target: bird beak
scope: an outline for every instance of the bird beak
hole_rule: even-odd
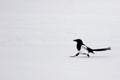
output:
[[[73,41],[77,41],[75,40],[77,39],[73,40]]]

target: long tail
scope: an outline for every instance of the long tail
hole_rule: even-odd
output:
[[[107,48],[96,49],[91,49],[94,51],[102,51],[111,50],[111,47],[109,47]]]

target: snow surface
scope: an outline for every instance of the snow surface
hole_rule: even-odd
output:
[[[120,5],[120,1],[118,0],[73,0],[16,0],[1,0],[0,3],[0,80],[120,80],[120,55],[119,50],[120,46],[119,41],[120,43]],[[68,57],[74,55],[77,53],[76,47],[76,43],[71,40],[75,39],[77,38],[81,38],[85,44],[92,48],[97,48],[110,47],[113,49],[110,51],[100,52],[96,52],[95,56],[92,53],[90,59],[83,55],[75,58]]]

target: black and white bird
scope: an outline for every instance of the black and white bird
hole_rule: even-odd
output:
[[[94,51],[102,51],[111,50],[111,47],[98,49],[93,49],[85,45],[81,39],[76,39],[72,41],[78,42],[77,43],[76,48],[77,46],[78,53],[73,56],[69,56],[71,57],[75,57],[79,55],[79,54],[86,55],[89,57],[90,57],[89,53],[95,54],[94,53]],[[88,53],[81,53],[81,48],[85,48],[86,49]]]

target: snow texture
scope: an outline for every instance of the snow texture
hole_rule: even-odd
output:
[[[120,0],[1,0],[0,3],[0,80],[120,80],[120,52],[119,54],[120,42]],[[111,47],[111,51],[100,52],[96,52],[96,54],[91,54],[89,58],[84,55],[80,55],[79,57],[73,58],[68,57],[75,55],[77,52],[76,47],[76,43],[72,40],[78,38],[82,39],[86,45],[92,48],[98,48]]]

